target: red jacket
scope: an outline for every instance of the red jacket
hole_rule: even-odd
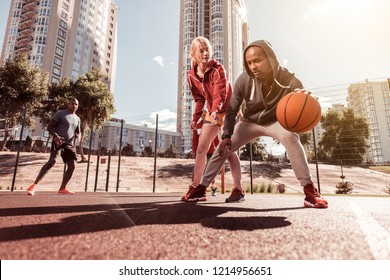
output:
[[[195,73],[195,67],[192,67],[188,73],[188,79],[189,87],[196,105],[192,121],[197,122],[201,116],[202,116],[205,104],[207,104],[207,110],[210,112],[222,113],[226,111],[232,95],[232,88],[227,78],[225,70],[221,64],[214,60],[210,60],[202,80],[201,81]]]

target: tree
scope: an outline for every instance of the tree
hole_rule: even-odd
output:
[[[31,66],[26,55],[20,55],[6,61],[5,64],[0,67],[0,97],[1,101],[0,106],[0,114],[5,121],[4,128],[5,130],[4,139],[0,146],[0,150],[3,150],[6,145],[8,138],[8,129],[11,127],[24,122],[25,127],[31,127],[34,122],[33,120],[33,116],[37,115],[37,109],[41,107],[43,100],[45,100],[47,96],[48,78],[47,74],[42,74],[40,70]]]
[[[73,85],[72,81],[68,78],[64,78],[58,83],[53,83],[48,85],[48,95],[47,99],[43,101],[42,107],[37,112],[40,119],[41,124],[45,127],[47,126],[50,120],[54,114],[58,111],[62,109],[66,109],[67,99],[72,96],[73,90]]]
[[[260,139],[255,139],[251,141],[252,142],[246,144],[245,147],[240,155],[240,158],[243,160],[249,160],[250,158],[250,144],[252,144],[252,159],[258,161],[263,161],[265,156],[267,153],[265,147],[265,145],[258,140]]]
[[[361,117],[356,117],[352,109],[348,109],[340,113],[332,110],[322,117],[321,123],[322,127],[325,131],[319,143],[322,152],[332,159],[333,162],[339,162],[342,164],[362,164],[367,145],[366,142],[369,135],[368,125],[365,119]]]
[[[136,154],[136,152],[134,150],[132,145],[130,144],[128,144],[122,148],[122,155],[125,156],[135,156]]]
[[[170,147],[167,148],[163,155],[163,157],[168,158],[176,158],[177,153],[178,153],[176,149],[174,148],[172,144],[171,143]]]
[[[81,120],[82,133],[80,143],[80,153],[83,161],[87,160],[83,151],[83,142],[84,136],[92,126],[95,131],[99,129],[105,122],[109,120],[115,111],[114,104],[114,99],[112,94],[109,89],[107,76],[102,74],[101,69],[93,68],[84,75],[86,76],[80,76],[75,82],[73,86],[73,94],[79,101],[79,107],[77,113]]]
[[[153,155],[153,151],[151,147],[150,146],[146,146],[144,149],[144,151],[142,153],[143,156],[146,157],[152,157]]]
[[[43,106],[37,110],[37,114],[40,120],[40,122],[43,127],[47,127],[48,124],[53,115],[58,111],[62,109],[66,109],[67,99],[72,96],[73,90],[73,85],[72,81],[68,78],[64,78],[58,83],[53,83],[49,84],[48,89],[48,97],[43,102]],[[50,134],[46,142],[45,148],[47,148],[48,143],[50,139]]]

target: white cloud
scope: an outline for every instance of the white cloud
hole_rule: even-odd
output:
[[[170,109],[164,109],[157,112],[154,112],[150,113],[148,118],[144,120],[133,124],[141,126],[146,126],[150,128],[155,128],[156,126],[156,116],[158,113],[158,129],[161,130],[176,131],[176,129],[177,113],[169,110]]]
[[[176,122],[177,114],[178,113],[168,110],[170,109],[164,109],[157,112],[152,112],[149,117],[155,120],[156,118],[156,114],[158,114],[159,120],[160,121],[166,121],[175,120]]]
[[[164,59],[162,56],[157,56],[152,59],[160,66],[163,67],[165,66]]]

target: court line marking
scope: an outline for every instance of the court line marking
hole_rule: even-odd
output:
[[[376,260],[390,259],[390,233],[366,212],[362,208],[358,206],[356,202],[350,200],[350,204],[354,213],[355,213],[357,221],[361,229],[370,248],[371,252],[373,256]]]

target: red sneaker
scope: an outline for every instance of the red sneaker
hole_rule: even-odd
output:
[[[72,191],[67,190],[69,189],[64,189],[62,190],[58,190],[58,194],[70,195],[74,195],[76,193]]]
[[[244,191],[237,188],[234,188],[231,194],[228,198],[226,198],[225,202],[228,203],[233,202],[237,202],[244,201],[245,199],[245,195]]]
[[[27,195],[29,195],[34,196],[36,189],[37,185],[36,184],[32,184],[27,190]]]
[[[206,192],[207,187],[199,184],[196,187],[192,186],[190,188],[185,196],[183,196],[181,200],[186,202],[201,201],[207,201]]]
[[[326,200],[322,197],[315,186],[312,183],[307,185],[304,188],[305,197],[304,204],[305,207],[316,208],[328,208],[328,204]]]

